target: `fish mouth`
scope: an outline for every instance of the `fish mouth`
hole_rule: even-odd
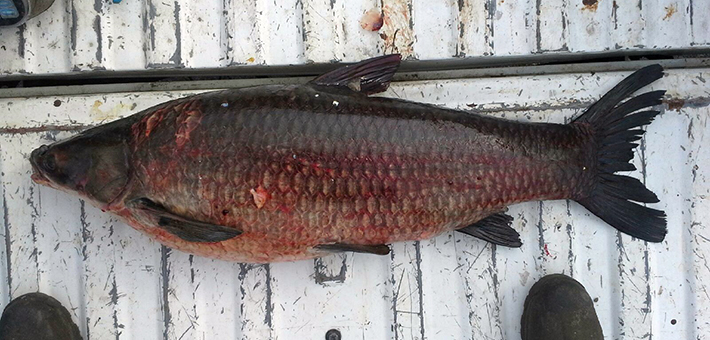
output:
[[[31,176],[31,178],[35,183],[43,185],[49,185],[50,183],[48,179],[42,174],[38,172],[35,169],[35,171]]]
[[[43,173],[38,165],[38,161],[39,157],[45,153],[48,148],[46,145],[42,145],[42,146],[32,151],[29,160],[32,167],[33,172],[31,178],[35,183],[45,185],[49,185],[50,183],[49,179]]]

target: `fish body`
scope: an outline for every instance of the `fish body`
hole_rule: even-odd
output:
[[[207,93],[170,101],[32,153],[36,181],[85,196],[104,210],[123,217],[129,224],[168,246],[202,256],[241,262],[270,262],[311,258],[337,251],[358,251],[385,255],[391,242],[425,239],[456,229],[499,245],[520,246],[519,239],[504,211],[508,205],[531,200],[574,199],[593,210],[606,199],[604,174],[626,167],[628,143],[641,134],[619,126],[612,148],[602,155],[605,131],[600,132],[599,122],[620,126],[608,117],[593,117],[595,110],[569,125],[516,122],[408,101],[367,96],[385,89],[400,57],[385,56],[331,72],[306,85],[272,85]],[[654,201],[655,195],[635,184],[636,195],[611,195],[636,206],[651,217],[642,221],[620,221],[593,211],[618,228],[642,238],[656,241],[666,233],[662,213],[628,201]],[[44,165],[50,157],[55,168],[71,173],[62,181]],[[657,92],[634,106],[655,104],[662,93]],[[618,109],[618,99],[610,106],[596,111]],[[637,225],[651,220],[651,225]]]

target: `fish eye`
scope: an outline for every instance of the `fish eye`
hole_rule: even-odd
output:
[[[54,171],[56,168],[56,164],[55,157],[52,155],[48,155],[43,159],[42,163],[44,164],[42,164],[44,168],[50,171]]]

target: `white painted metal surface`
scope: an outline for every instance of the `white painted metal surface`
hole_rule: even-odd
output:
[[[118,4],[100,0],[57,0],[48,11],[18,28],[0,29],[0,74],[32,73],[37,74],[95,70],[138,70],[156,68],[195,68],[261,64],[301,64],[309,62],[354,61],[385,53],[398,52],[411,59],[437,59],[492,55],[522,55],[546,53],[572,53],[646,49],[710,47],[710,2],[699,0],[616,1],[598,0],[505,1],[501,0],[296,0],[213,0],[191,1],[125,0]],[[361,29],[360,21],[363,14],[374,9],[384,13],[383,27],[378,33]]]
[[[675,99],[650,126],[634,161],[640,170],[631,174],[642,179],[662,200],[653,206],[667,211],[669,234],[662,244],[648,244],[619,233],[575,203],[563,201],[537,202],[515,205],[509,210],[525,245],[519,249],[498,248],[462,234],[447,233],[431,240],[393,244],[391,256],[345,254],[314,260],[266,265],[251,265],[214,261],[167,249],[71,195],[31,183],[28,153],[39,145],[68,136],[86,126],[106,122],[189,92],[165,92],[0,99],[0,171],[4,246],[0,246],[0,308],[19,295],[38,290],[52,295],[69,308],[86,339],[322,339],[327,329],[338,328],[347,339],[518,339],[523,301],[531,285],[546,273],[565,273],[584,283],[593,298],[607,339],[710,339],[710,268],[710,233],[707,220],[710,215],[710,148],[706,147],[710,112],[710,69],[667,70],[667,76],[653,85],[652,89],[668,89],[668,97]],[[476,108],[508,119],[559,122],[570,120],[627,74],[609,73],[425,81],[396,83],[385,95],[467,109],[474,102]]]

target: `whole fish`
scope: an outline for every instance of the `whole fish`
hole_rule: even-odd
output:
[[[398,54],[369,59],[325,74],[304,85],[271,85],[206,93],[170,101],[35,150],[30,154],[34,181],[80,195],[105,211],[116,214],[132,226],[168,246],[202,256],[242,262],[267,262],[306,259],[344,250],[386,255],[392,242],[425,239],[453,229],[499,245],[520,247],[519,235],[511,226],[512,217],[504,213],[508,205],[533,200],[573,199],[606,222],[631,236],[653,242],[662,241],[666,233],[665,213],[636,203],[658,203],[658,198],[637,179],[613,173],[634,170],[632,149],[658,111],[645,109],[660,104],[664,91],[653,91],[620,102],[663,75],[660,65],[648,66],[630,75],[570,124],[516,122],[393,98],[368,97],[386,89],[401,60]]]

